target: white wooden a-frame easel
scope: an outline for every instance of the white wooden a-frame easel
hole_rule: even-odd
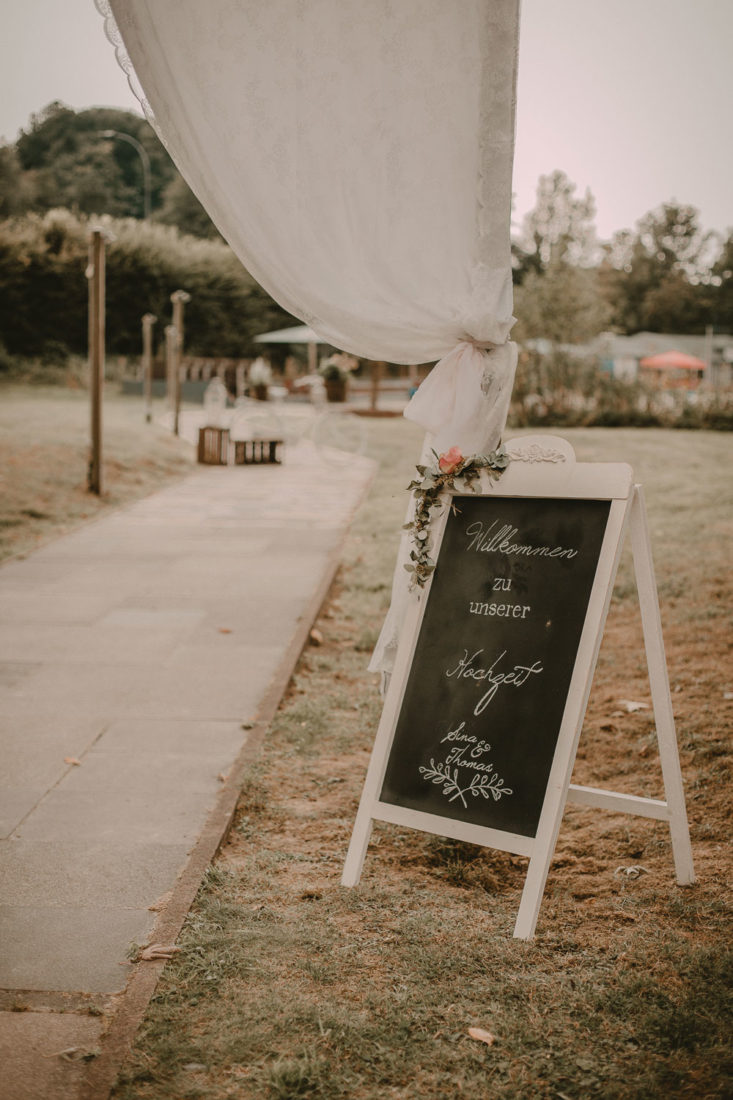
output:
[[[498,484],[483,487],[494,495],[611,499],[611,509],[535,838],[528,838],[380,802],[379,795],[425,604],[424,598],[409,609],[342,875],[342,885],[354,886],[359,880],[374,819],[387,821],[527,856],[530,861],[514,930],[515,938],[532,939],[566,802],[668,821],[678,884],[687,885],[695,880],[647,520],[642,487],[633,483],[629,466],[576,463],[572,448],[565,440],[549,435],[510,440],[505,446],[513,462]],[[574,785],[570,781],[624,536],[629,529],[650,685],[666,799],[662,800]],[[565,466],[563,473],[554,474],[559,462]]]

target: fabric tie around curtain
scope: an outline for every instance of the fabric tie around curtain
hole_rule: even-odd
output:
[[[513,323],[510,242],[510,217],[519,0],[206,0],[95,0],[118,56],[153,123],[186,180],[246,268],[280,305],[312,327],[324,341],[362,358],[409,364],[439,361],[404,413],[427,429],[429,444],[442,451],[456,444],[466,455],[493,449],[503,431],[517,355],[507,338]],[[393,605],[370,668],[390,668],[404,597],[398,580]]]

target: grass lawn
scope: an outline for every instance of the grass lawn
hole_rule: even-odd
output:
[[[3,383],[0,387],[0,560],[31,551],[53,536],[96,517],[103,511],[146,495],[164,483],[189,471],[195,458],[192,447],[155,424],[145,424],[142,401],[119,396],[110,384],[105,391],[103,419],[103,495],[98,497],[87,490],[90,430],[90,396],[80,389]]]
[[[375,825],[361,885],[345,890],[339,880],[381,705],[375,677],[364,670],[388,603],[397,538],[421,435],[402,420],[370,422],[370,446],[381,471],[353,527],[337,582],[318,622],[324,644],[307,648],[269,734],[261,759],[245,785],[232,833],[204,882],[179,941],[182,951],[167,967],[114,1096],[128,1100],[175,1098],[352,1098],[356,1100],[444,1098],[727,1097],[732,1096],[730,919],[726,896],[732,864],[728,841],[731,810],[729,735],[731,710],[730,547],[732,521],[729,437],[723,434],[595,429],[565,431],[581,459],[630,461],[646,489],[698,883],[685,889],[675,884],[667,827],[660,822],[573,807],[566,811],[534,942],[511,939],[526,860],[393,826]],[[650,702],[629,556],[620,570],[573,780],[659,797],[663,790],[650,711],[628,713],[617,705],[621,698]],[[492,1042],[473,1040],[467,1029],[483,1028]]]
[[[730,551],[733,517],[729,435],[655,430],[565,430],[580,459],[629,461],[645,486],[698,885],[676,887],[667,829],[655,821],[569,807],[563,823],[534,942],[511,939],[526,863],[524,859],[390,826],[376,824],[360,887],[348,891],[338,884],[381,707],[376,680],[365,668],[387,607],[396,547],[421,436],[407,421],[369,420],[370,451],[380,462],[380,473],[352,528],[337,581],[317,623],[324,644],[307,648],[244,790],[230,837],[209,872],[180,938],[181,953],[168,964],[115,1094],[121,1100],[316,1098],[350,1100],[478,1098],[720,1098],[733,1096],[729,885],[733,866],[730,850],[731,586]],[[134,499],[192,468],[192,448],[142,420],[141,402],[108,394],[105,403],[105,494],[100,501],[86,491],[89,401],[81,391],[5,386],[0,389],[0,558],[22,553],[107,508]],[[650,711],[625,712],[619,699],[650,702],[629,553],[622,561],[574,774],[574,781],[659,797],[663,790]],[[471,1039],[468,1028],[484,1028],[492,1042]]]

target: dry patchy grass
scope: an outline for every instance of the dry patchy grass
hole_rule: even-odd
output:
[[[103,495],[98,497],[87,490],[90,429],[89,396],[83,390],[62,387],[0,384],[0,559],[29,552],[50,538],[98,516],[102,511],[142,497],[167,482],[189,471],[194,459],[193,448],[154,424],[144,423],[142,401],[119,397],[109,385],[105,397],[103,420]]]
[[[243,789],[234,829],[207,877],[182,933],[180,955],[168,965],[116,1093],[120,1100],[200,1097],[443,1100],[447,1098],[721,1098],[732,1095],[730,927],[725,893],[730,874],[729,700],[730,582],[725,555],[732,522],[725,436],[655,432],[567,431],[581,458],[628,459],[645,482],[663,600],[663,617],[699,885],[676,887],[667,830],[660,822],[570,807],[564,820],[534,942],[511,939],[526,863],[521,858],[385,825],[376,825],[360,887],[343,890],[339,880],[381,704],[365,662],[387,604],[396,538],[419,437],[400,422],[375,423],[371,442],[383,461],[380,477],[353,527],[340,576],[318,624],[326,642],[307,649],[271,729],[260,761]],[[622,713],[619,698],[650,700],[628,561],[619,577],[573,779],[658,796],[662,787],[650,712]],[[469,1038],[468,1027],[480,1027],[494,1035],[492,1046]],[[633,865],[645,869],[634,879],[623,871]]]

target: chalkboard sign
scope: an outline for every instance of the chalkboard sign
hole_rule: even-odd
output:
[[[530,861],[513,935],[532,937],[566,801],[668,821],[679,884],[695,881],[643,495],[627,464],[577,464],[571,445],[555,436],[534,436],[506,443],[512,463],[497,483],[482,477],[481,496],[444,495],[442,517],[434,524],[437,565],[424,591],[412,593],[342,876],[344,886],[358,883],[374,819],[395,823],[528,856]],[[624,534],[629,526],[666,800],[573,785],[570,779]]]
[[[610,508],[610,501],[456,496],[448,516],[385,771],[379,801],[531,837],[535,837]]]

